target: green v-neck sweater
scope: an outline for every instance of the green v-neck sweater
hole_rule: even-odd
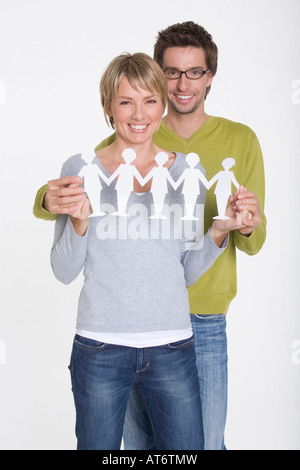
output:
[[[259,142],[254,132],[247,126],[223,118],[211,116],[202,127],[187,140],[180,137],[162,122],[153,139],[156,145],[165,150],[179,152],[186,154],[193,152],[198,154],[201,164],[206,170],[206,176],[209,180],[222,169],[222,161],[229,157],[234,158],[236,163],[232,170],[239,184],[254,192],[259,200],[262,210],[262,223],[249,237],[243,236],[237,231],[231,233],[229,243],[227,248],[214,264],[201,278],[188,288],[191,313],[203,315],[227,313],[230,303],[237,293],[236,248],[250,255],[257,254],[264,244],[266,236],[266,218],[264,212],[265,189],[264,168],[262,154]],[[205,216],[205,232],[209,229],[217,212],[216,198],[213,187],[206,193]],[[34,213],[36,217],[52,220],[57,218],[42,208],[42,201],[47,187],[43,186],[39,191],[35,200]],[[111,144],[115,139],[115,133],[97,145],[96,151]]]

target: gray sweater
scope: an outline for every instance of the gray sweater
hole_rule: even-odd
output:
[[[116,180],[108,186],[102,180],[99,192],[101,199],[101,208],[107,215],[99,217],[91,217],[87,233],[82,237],[77,235],[68,216],[61,215],[56,222],[54,241],[51,253],[51,265],[56,278],[66,284],[71,283],[83,269],[84,283],[79,299],[76,329],[99,332],[132,333],[174,330],[183,330],[190,327],[190,313],[187,286],[193,284],[215,261],[222,254],[226,247],[216,247],[208,232],[203,238],[203,218],[205,198],[205,189],[201,182],[199,185],[200,193],[198,197],[195,212],[199,220],[192,221],[180,220],[185,214],[185,204],[182,185],[175,191],[168,182],[168,191],[165,197],[163,213],[166,219],[151,219],[154,209],[151,190],[140,195],[131,192],[127,206],[128,217],[118,217],[112,214],[117,208]],[[61,176],[77,175],[85,164],[80,155],[76,155],[66,161],[61,172]],[[184,155],[177,153],[176,158],[169,172],[175,183],[187,167]],[[100,163],[96,157],[94,161],[106,176],[111,176]],[[199,163],[198,168],[206,173]]]

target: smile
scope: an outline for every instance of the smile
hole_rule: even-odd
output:
[[[149,126],[147,125],[134,125],[130,124],[129,127],[135,130],[143,130],[147,128]]]
[[[176,94],[175,97],[180,100],[187,101],[191,99],[191,97],[192,99],[194,95],[182,95]]]

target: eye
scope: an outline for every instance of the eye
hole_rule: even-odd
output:
[[[154,99],[151,99],[147,101],[147,103],[152,104],[154,104],[158,102]]]
[[[166,70],[165,73],[167,76],[171,77],[178,76],[178,71],[176,70],[168,69],[170,70]]]
[[[120,105],[127,105],[131,103],[128,101],[122,101],[121,100]]]
[[[198,76],[202,75],[202,70],[200,69],[193,69],[189,72],[194,76]]]

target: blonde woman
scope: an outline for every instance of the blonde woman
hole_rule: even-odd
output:
[[[168,230],[169,236],[159,226],[152,237],[151,206],[152,202],[151,179],[144,187],[136,178],[127,205],[128,214],[138,214],[138,228],[134,234],[127,219],[111,215],[117,206],[117,196],[112,184],[101,194],[101,203],[107,210],[106,218],[89,217],[91,210],[89,200],[84,196],[77,210],[70,215],[62,215],[56,222],[55,237],[51,255],[51,263],[56,277],[66,284],[72,282],[84,268],[84,283],[79,300],[76,330],[70,366],[76,413],[77,448],[82,450],[103,449],[120,449],[126,407],[132,386],[138,389],[149,415],[154,434],[156,450],[192,450],[203,449],[203,434],[200,397],[187,290],[186,286],[191,284],[209,268],[225,249],[227,232],[242,225],[239,216],[233,213],[230,221],[215,221],[197,250],[197,235],[194,240],[179,239],[172,235],[178,231]],[[153,143],[152,138],[160,124],[166,102],[166,87],[164,74],[158,65],[147,55],[139,53],[134,55],[124,54],[111,61],[102,78],[100,89],[105,116],[116,131],[116,140],[112,145],[96,152],[95,161],[108,179],[124,161],[121,155],[129,147],[136,152],[136,157],[132,162],[143,179],[156,166],[155,155],[163,150]],[[184,155],[173,152],[166,152],[168,156],[165,166],[175,182],[186,167]],[[83,164],[81,156],[72,157],[64,164],[61,176],[78,175]],[[176,204],[184,210],[182,195],[170,188],[166,204]],[[103,233],[98,229],[103,220],[111,229]],[[186,251],[186,242],[196,242],[193,251]],[[184,223],[180,219],[176,222],[170,220],[169,224]]]

